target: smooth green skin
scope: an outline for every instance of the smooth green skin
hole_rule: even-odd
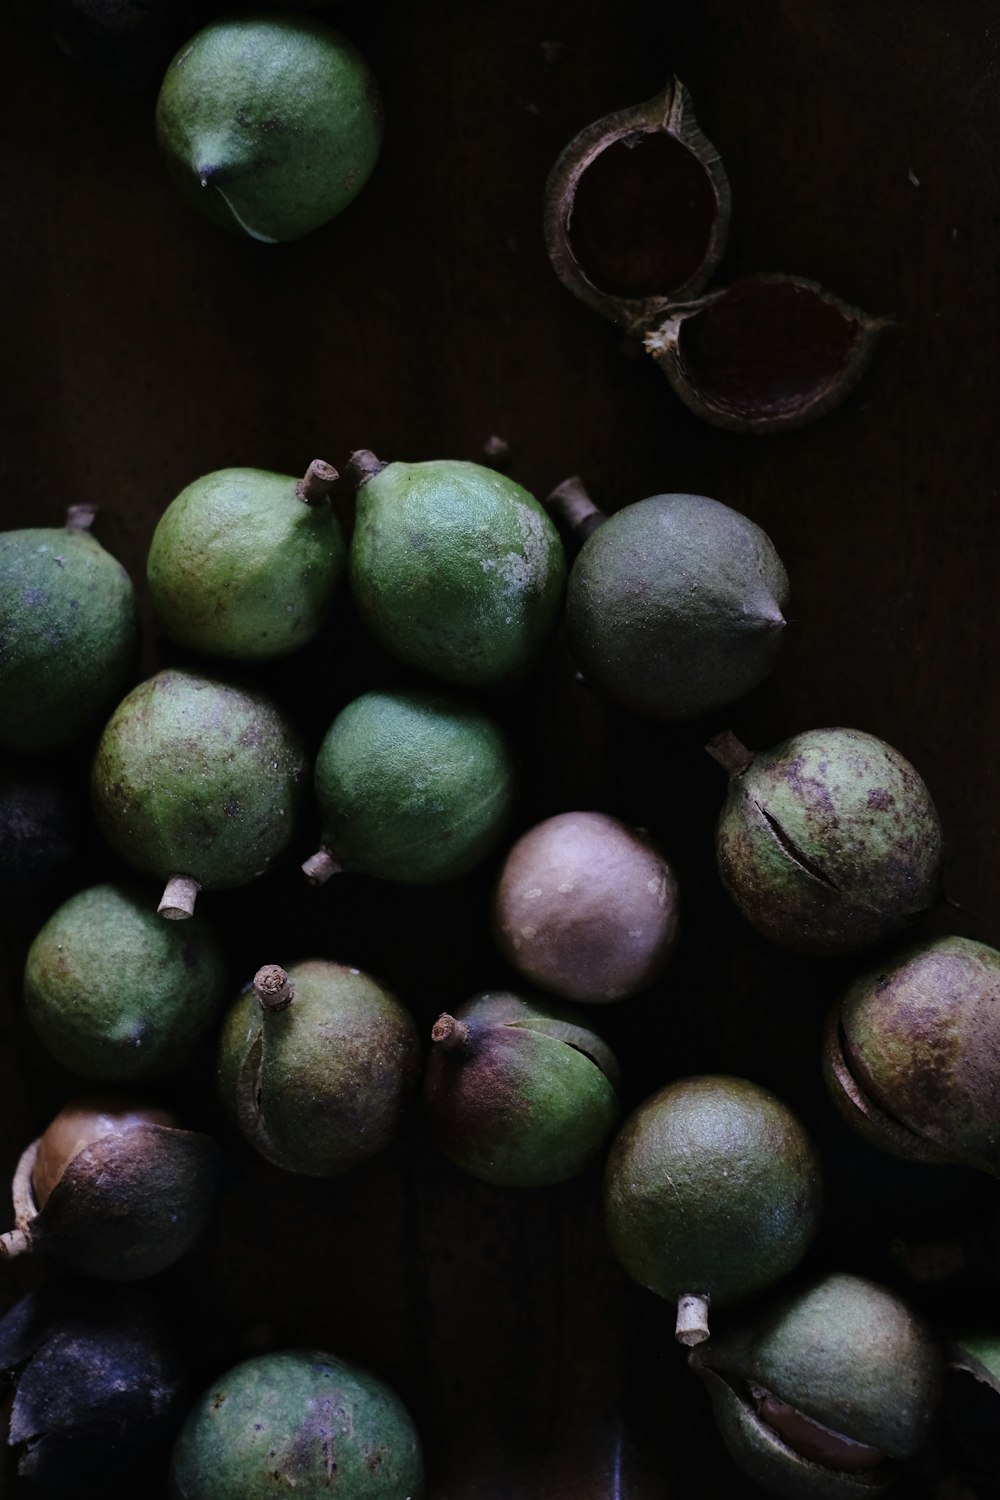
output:
[[[685,1294],[708,1296],[713,1307],[733,1304],[780,1280],[798,1264],[818,1228],[822,1199],[819,1160],[811,1142],[793,1113],[769,1092],[743,1079],[708,1075],[679,1080],[652,1095],[629,1116],[612,1145],[604,1175],[604,1217],[612,1248],[627,1272],[642,1285],[671,1301]]]
[[[252,989],[241,995],[226,1016],[219,1038],[218,1081],[219,1097],[250,1144],[268,1160],[287,1171],[326,1177],[343,1172],[385,1149],[396,1135],[400,1114],[416,1086],[420,1065],[420,1047],[413,1020],[395,997],[364,973],[325,960],[300,963],[287,970],[294,987],[294,999],[284,1010],[265,1012]]]
[[[529,1002],[512,995],[484,994],[464,1003],[453,1015],[471,1027],[468,1045],[450,1050],[440,1043],[433,1043],[425,1080],[424,1105],[432,1134],[440,1149],[457,1165],[477,1178],[502,1186],[548,1186],[578,1175],[593,1162],[619,1118],[616,1059],[577,1011],[557,1003]]]
[[[658,495],[623,508],[595,530],[581,548],[569,576],[566,615],[570,645],[590,685],[637,714],[661,720],[678,720],[698,716],[742,697],[769,675],[780,651],[788,592],[787,575],[767,534],[740,513],[708,497],[683,494]]]
[[[190,1411],[171,1454],[170,1475],[173,1500],[273,1500],[277,1496],[294,1495],[298,1500],[411,1500],[422,1500],[423,1462],[419,1437],[402,1402],[388,1386],[361,1367],[319,1351],[296,1349],[247,1359],[217,1380]]]
[[[760,1385],[781,1400],[838,1433],[875,1448],[900,1461],[914,1457],[927,1441],[941,1401],[942,1357],[928,1329],[895,1294],[872,1282],[849,1274],[830,1274],[767,1305],[747,1323],[735,1326],[697,1351],[692,1362],[700,1374],[704,1368]],[[760,1445],[770,1459],[771,1438],[758,1445],[756,1427],[766,1427],[746,1403],[747,1413],[740,1425],[748,1459]],[[779,1438],[785,1456],[782,1467],[798,1472],[803,1495],[828,1492],[806,1488],[803,1480],[816,1465],[792,1455]],[[857,1492],[859,1476],[850,1476],[848,1495]]]
[[[346,38],[320,21],[303,16],[259,13],[212,22],[185,43],[168,67],[156,106],[156,134],[169,176],[182,196],[216,224],[266,243],[294,240],[312,231],[345,209],[365,184],[377,161],[382,137],[382,104],[377,84],[364,58]]]
[[[346,548],[342,531],[328,500],[308,504],[297,496],[295,478],[250,468],[232,468],[209,473],[188,486],[172,501],[156,526],[147,560],[147,575],[156,615],[167,635],[179,644],[210,656],[246,660],[265,660],[286,655],[311,640],[324,625],[346,566]]]
[[[851,1073],[867,1097],[920,1138],[937,1144],[945,1157],[1000,1176],[1000,964],[1000,952],[974,940],[952,936],[915,945],[857,980],[848,990],[839,1009],[844,1055]]]
[[[404,883],[431,884],[455,878],[480,862],[503,836],[517,794],[512,753],[496,723],[472,705],[447,695],[406,692],[371,692],[353,701],[337,717],[322,742],[315,769],[316,791],[323,821],[323,844],[342,867]]]
[[[853,729],[833,728],[805,732],[755,755],[745,771],[731,780],[716,832],[717,867],[728,893],[749,921],[770,940],[799,951],[819,954],[857,950],[899,930],[939,897],[943,833],[927,787],[914,769],[895,749],[873,736]]]
[[[216,939],[201,917],[182,923],[164,922],[147,897],[119,885],[103,884],[78,892],[58,909],[37,934],[28,954],[24,980],[25,1012],[39,1039],[56,1060],[83,1078],[123,1083],[167,1072],[190,1061],[202,1036],[223,1006],[227,968]]]
[[[392,463],[364,482],[358,493],[357,520],[348,557],[351,587],[364,625],[393,656],[439,679],[469,686],[496,686],[519,678],[534,664],[556,625],[565,582],[565,560],[558,533],[540,504],[521,486],[487,468],[464,461],[440,460],[414,464]]]
[[[30,752],[63,749],[97,728],[126,686],[136,664],[139,644],[139,624],[132,584],[124,568],[85,529],[35,528],[0,533],[0,748]]]
[[[294,734],[273,702],[263,695],[222,679],[167,669],[140,684],[120,703],[101,736],[92,768],[91,791],[97,826],[114,850],[131,865],[164,879],[177,875],[191,877],[207,888],[236,887],[261,875],[290,840],[305,773],[304,755]]]

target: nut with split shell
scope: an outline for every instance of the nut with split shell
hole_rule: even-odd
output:
[[[928,1329],[895,1294],[868,1280],[838,1272],[781,1294],[750,1317],[692,1352],[690,1363],[706,1384],[719,1430],[734,1461],[769,1493],[790,1500],[863,1500],[888,1493],[903,1475],[902,1464],[918,1456],[932,1438],[940,1411],[942,1370],[940,1353]]]
[[[219,1190],[222,1167],[221,1151],[212,1137],[181,1127],[167,1112],[121,1095],[85,1095],[69,1103],[22,1155],[12,1183],[16,1228],[0,1237],[0,1253],[6,1258],[35,1251],[66,1269],[107,1281],[137,1280],[158,1273],[190,1249],[207,1224]]]
[[[528,1000],[506,991],[480,994],[435,1022],[424,1087],[424,1107],[432,1135],[443,1152],[462,1169],[483,1180],[506,1186],[541,1186],[559,1183],[585,1170],[597,1156],[618,1117],[618,1065],[611,1051],[578,1011],[550,1000]]]
[[[835,1102],[849,1122],[877,1146],[917,1160],[958,1162],[1000,1177],[1000,1115],[995,1104],[1000,1092],[1000,951],[968,938],[952,936],[915,944],[859,978],[829,1014],[824,1044],[823,1071]]]
[[[727,796],[716,827],[716,857],[722,884],[748,921],[769,940],[802,953],[821,955],[858,950],[902,930],[939,897],[943,848],[941,825],[929,791],[916,769],[894,748],[872,734],[838,726],[801,732],[765,751],[751,752],[729,732],[717,736],[706,748],[730,774]]]
[[[392,1144],[398,1130],[401,1114],[418,1084],[420,1047],[412,1017],[399,1001],[375,979],[355,968],[316,958],[289,966],[265,965],[231,1007],[220,1031],[217,1079],[219,1097],[245,1139],[261,1156],[283,1170],[318,1177],[334,1176],[365,1161]]]

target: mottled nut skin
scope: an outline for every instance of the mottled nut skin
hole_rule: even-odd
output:
[[[734,1461],[769,1493],[793,1500],[846,1500],[885,1493],[901,1477],[897,1464],[918,1454],[931,1436],[941,1402],[942,1358],[928,1329],[899,1298],[881,1286],[849,1274],[830,1274],[785,1294],[693,1353],[690,1362],[706,1383],[719,1429]],[[803,1454],[797,1445],[805,1439],[811,1453]]]
[[[338,1500],[421,1500],[424,1490],[421,1442],[408,1412],[391,1388],[362,1367],[318,1350],[292,1349],[250,1358],[219,1377],[190,1410],[170,1458],[171,1494],[178,1500],[267,1500],[274,1495],[336,1496]]]
[[[555,816],[531,828],[513,846],[502,869],[492,903],[493,936],[502,954],[520,973],[544,989],[575,1001],[599,1003],[624,999],[645,987],[663,970],[672,953],[678,926],[678,898],[675,877],[658,845],[645,833],[601,812],[571,812]]]
[[[840,1003],[839,1037],[843,1060],[862,1095],[913,1135],[937,1148],[938,1157],[1000,1174],[1000,952],[968,938],[946,937],[914,946],[854,982]],[[895,1136],[890,1149],[900,1149]]]
[[[726,890],[749,921],[769,940],[803,953],[828,954],[863,948],[901,929],[938,898],[943,841],[939,820],[929,793],[918,773],[896,750],[875,737],[853,729],[835,728],[803,732],[768,751],[755,753],[744,771],[732,777],[716,832],[717,867]]]
[[[507,1186],[540,1186],[564,1181],[585,1170],[595,1159],[618,1118],[617,1062],[600,1037],[590,1030],[580,1013],[557,1002],[529,1001],[508,993],[491,993],[475,997],[435,1023],[423,1094],[426,1118],[437,1145],[458,1167],[483,1180]]]
[[[293,998],[276,1010],[263,1007],[253,989],[240,995],[225,1018],[219,1038],[218,1083],[220,1098],[247,1140],[263,1157],[285,1170],[313,1176],[332,1176],[361,1163],[387,1147],[396,1136],[401,1112],[417,1085],[420,1065],[420,1047],[412,1017],[390,992],[365,973],[325,960],[306,960],[287,969]]]
[[[119,855],[135,867],[163,878],[175,875],[190,876],[208,889],[243,885],[261,874],[289,842],[304,786],[305,759],[300,744],[278,707],[264,694],[223,678],[168,668],[138,685],[118,706],[102,733],[92,767],[91,784],[94,812],[101,832]]]

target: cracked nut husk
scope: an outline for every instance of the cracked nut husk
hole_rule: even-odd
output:
[[[942,839],[938,816],[926,786],[913,766],[883,740],[853,729],[835,728],[807,731],[762,752],[750,752],[728,731],[706,747],[730,775],[727,797],[717,825],[715,854],[724,887],[746,918],[769,940],[805,954],[833,954],[860,949],[902,930],[939,897]]]
[[[108,1281],[128,1281],[153,1275],[172,1264],[191,1247],[204,1228],[213,1209],[221,1177],[221,1153],[213,1138],[181,1127],[167,1112],[119,1094],[84,1095],[67,1105],[22,1155],[13,1182],[15,1228],[0,1237],[0,1255],[6,1258],[35,1251],[70,1271]]]
[[[941,1400],[941,1356],[929,1332],[900,1299],[879,1285],[852,1275],[831,1274],[782,1296],[749,1319],[692,1352],[689,1362],[705,1382],[723,1440],[735,1463],[768,1493],[790,1500],[861,1500],[886,1494],[904,1475],[902,1465],[922,1452],[933,1432]]]
[[[829,1015],[824,1046],[824,1073],[835,1102],[851,1124],[882,1149],[919,1160],[960,1163],[1000,1177],[1000,1116],[995,1105],[1000,1092],[1000,952],[974,940],[951,936],[914,945],[858,979]]]

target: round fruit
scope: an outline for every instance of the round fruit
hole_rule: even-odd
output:
[[[315,637],[327,618],[345,567],[346,553],[342,532],[327,497],[337,471],[316,461],[303,480],[250,468],[231,468],[211,473],[191,483],[171,502],[155,529],[147,561],[147,575],[156,615],[168,636],[179,644],[214,657],[260,661],[288,654]]]
[[[181,926],[160,921],[147,898],[119,885],[104,884],[77,893],[55,912],[34,939],[25,965],[24,996],[27,1018],[49,1052],[64,1066],[83,1077],[102,1081],[123,1082],[166,1072],[187,1063],[221,1007],[225,992],[225,963],[218,944],[202,918]]]
[[[622,508],[589,536],[571,569],[567,592],[567,626],[570,643],[588,682],[616,702],[644,716],[664,720],[691,718],[731,702],[753,689],[772,669],[780,648],[788,590],[787,575],[768,536],[746,517],[709,497],[667,493]]]
[[[827,954],[862,948],[899,930],[937,899],[943,851],[940,823],[929,792],[915,769],[893,748],[876,737],[856,730],[837,728],[803,732],[765,752],[752,753],[727,733],[707,747],[731,774],[728,793],[716,830],[716,853],[722,883],[747,919],[768,939],[806,953]]]
[[[831,1274],[789,1293],[693,1353],[690,1362],[706,1382],[720,1431],[735,1462],[769,1493],[792,1500],[844,1500],[886,1494],[902,1477],[901,1463],[918,1455],[931,1437],[941,1403],[942,1359],[931,1333],[895,1295],[872,1282],[847,1274]]]
[[[16,1228],[0,1237],[0,1253],[8,1258],[34,1250],[68,1270],[105,1280],[124,1281],[151,1276],[172,1264],[191,1247],[204,1228],[213,1209],[221,1175],[221,1152],[211,1137],[179,1127],[169,1114],[122,1095],[89,1095],[69,1103],[21,1156],[12,1186]]]
[[[444,460],[382,466],[369,455],[355,455],[354,465],[364,476],[358,492],[356,524],[349,557],[351,587],[364,624],[391,654],[438,679],[471,686],[494,686],[520,677],[533,665],[556,625],[564,585],[565,561],[558,533],[542,507],[523,487],[494,471],[469,462]]]
[[[124,689],[135,667],[140,639],[133,587],[125,570],[85,529],[93,513],[85,513],[81,521],[62,528],[37,528],[0,533],[0,747],[22,751],[45,751],[67,747],[97,728]]]
[[[752,1082],[727,1076],[698,1076],[671,1083],[650,1097],[627,1119],[612,1146],[605,1172],[604,1208],[606,1228],[615,1254],[635,1281],[678,1304],[678,1338],[693,1345],[707,1337],[707,1305],[730,1306],[779,1280],[797,1266],[817,1230],[821,1207],[819,1157],[799,1121],[779,1099]]]
[[[306,872],[319,881],[338,867],[405,883],[428,884],[456,878],[481,861],[502,835],[516,796],[513,755],[496,723],[472,704],[447,695],[410,692],[370,692],[353,701],[338,715],[323,740],[316,763],[316,790],[323,820],[323,855],[308,862]]]
[[[250,1358],[224,1374],[192,1408],[175,1444],[171,1461],[172,1494],[179,1500],[267,1500],[276,1493],[294,1493],[298,1500],[327,1500],[335,1477],[337,1500],[419,1500],[423,1493],[423,1463],[419,1438],[407,1411],[392,1389],[365,1369],[320,1351],[295,1349]]]
[[[382,105],[377,85],[365,60],[350,41],[322,22],[303,16],[262,13],[220,19],[203,28],[181,48],[167,69],[156,106],[156,134],[170,176],[180,193],[216,224],[266,243],[294,240],[314,230],[345,209],[363,187],[376,164],[382,137]]]
[[[507,992],[478,995],[435,1023],[424,1091],[425,1110],[434,1140],[451,1160],[477,1178],[502,1185],[535,1186],[559,1183],[585,1170],[596,1157],[618,1117],[618,1066],[613,1054],[576,1011],[553,1002],[528,1001]]]
[[[974,940],[952,936],[915,945],[856,980],[829,1018],[824,1059],[827,1080],[835,1101],[851,1124],[882,1148],[919,1160],[960,1162],[1000,1177],[1000,1118],[996,1106],[1000,1085],[1000,952]]]
[[[172,919],[190,916],[198,888],[238,887],[259,876],[290,841],[305,767],[301,746],[276,706],[263,694],[220,679],[168,669],[137,686],[115,710],[100,739],[91,774],[93,805],[100,830],[118,854],[133,866],[169,881],[159,911]]]
[[[417,1084],[421,1051],[411,1016],[390,992],[359,970],[317,959],[284,969],[270,964],[258,971],[253,988],[241,994],[226,1016],[219,1039],[218,1082],[220,1097],[245,1137],[263,1157],[285,1170],[315,1176],[332,1176],[361,1163],[387,1147],[396,1135],[400,1114]]]
[[[645,987],[662,971],[673,951],[678,921],[676,880],[664,856],[649,835],[607,815],[593,812],[570,812],[547,819],[522,835],[508,854],[494,893],[492,915],[494,937],[502,954],[522,975],[547,990],[576,1001],[605,1002],[625,998]]]

